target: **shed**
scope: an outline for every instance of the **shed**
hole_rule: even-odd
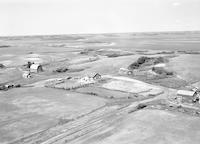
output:
[[[32,64],[30,67],[30,72],[35,73],[42,72],[43,70],[42,66],[39,64]]]
[[[177,95],[181,96],[185,96],[192,97],[196,95],[196,91],[192,91],[184,90],[178,90],[177,93]]]

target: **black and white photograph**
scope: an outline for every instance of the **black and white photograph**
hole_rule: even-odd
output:
[[[0,144],[200,144],[200,0],[0,0]]]

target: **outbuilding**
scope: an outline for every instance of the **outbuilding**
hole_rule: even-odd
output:
[[[41,65],[39,64],[32,64],[30,67],[30,72],[34,73],[38,73],[43,71],[43,69]]]
[[[185,96],[192,97],[196,95],[197,94],[196,91],[180,90],[178,90],[177,93],[177,95],[181,96]]]
[[[22,76],[24,77],[22,78],[31,78],[31,75],[29,71],[25,71]]]
[[[101,75],[98,73],[96,73],[93,77],[94,81],[95,80],[101,79]]]

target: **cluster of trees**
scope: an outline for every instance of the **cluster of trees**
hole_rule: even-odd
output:
[[[162,67],[153,67],[152,70],[153,71],[158,74],[161,75],[172,76],[174,73],[165,69]]]
[[[161,63],[164,63],[165,61],[166,60],[162,57],[147,57],[143,56],[139,58],[138,58],[136,62],[132,63],[129,67],[129,69],[138,69],[138,68],[142,66],[140,65],[148,64],[149,65],[153,65]]]
[[[60,67],[62,68],[58,68],[53,72],[63,73],[69,70],[67,67]]]
[[[0,90],[4,90],[5,91],[12,88],[18,88],[22,86],[19,84],[13,85],[15,84],[5,84],[7,85],[0,84]]]

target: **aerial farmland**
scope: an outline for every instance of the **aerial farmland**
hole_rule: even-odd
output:
[[[200,32],[165,32],[161,33],[132,33],[61,35],[30,36],[0,37],[0,144],[63,144],[67,143],[72,144],[125,144],[129,143],[140,144],[151,144],[172,143],[176,141],[179,144],[199,144],[200,118]]]

